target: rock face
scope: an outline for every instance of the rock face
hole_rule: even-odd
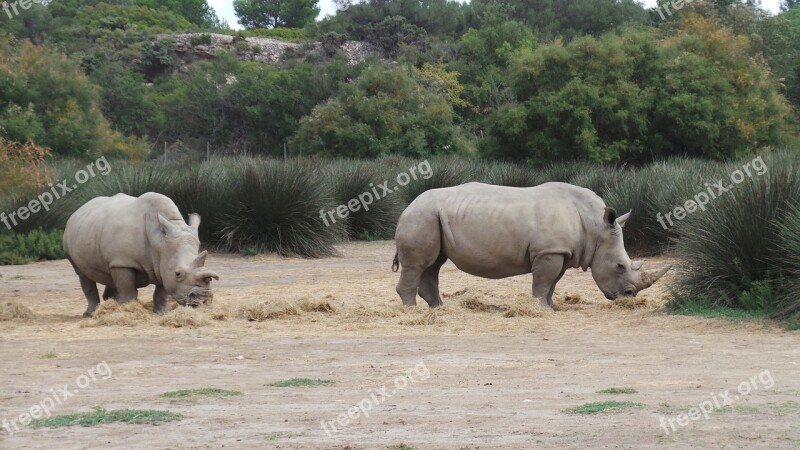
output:
[[[323,52],[321,42],[301,43],[289,42],[271,38],[259,37],[236,38],[232,36],[219,34],[207,34],[210,38],[210,43],[205,42],[201,44],[192,45],[192,39],[198,40],[205,34],[195,33],[160,36],[164,38],[171,38],[175,40],[175,51],[179,54],[204,59],[214,59],[218,51],[236,51],[237,57],[241,59],[275,64],[281,62],[287,55],[287,49],[291,52]],[[371,56],[379,56],[379,50],[367,42],[357,41],[346,41],[338,48],[346,57],[349,65],[354,65],[362,62]]]

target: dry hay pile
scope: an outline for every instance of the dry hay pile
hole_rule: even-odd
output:
[[[645,296],[641,296],[637,297],[622,297],[604,304],[600,308],[607,309],[622,309],[626,310],[649,309],[655,309],[659,308],[659,305]]]
[[[0,304],[0,321],[8,321],[20,319],[25,320],[34,318],[35,314],[28,307],[13,301],[2,301]]]
[[[207,325],[212,321],[226,320],[230,315],[229,308],[206,305],[195,308],[181,306],[173,301],[169,301],[167,314],[159,316],[153,312],[152,301],[145,303],[137,300],[121,304],[114,300],[107,300],[100,304],[90,320],[81,321],[80,327],[120,326],[131,327],[156,324],[167,327],[199,327]]]
[[[159,321],[159,325],[179,328],[184,327],[197,327],[207,325],[209,322],[207,315],[203,312],[191,307],[181,307],[172,310],[161,318]]]
[[[108,300],[101,303],[95,311],[91,320],[81,322],[81,327],[116,326],[122,326],[131,327],[146,324],[152,321],[155,317],[151,309],[148,309],[144,304],[137,300],[121,304],[113,300]]]
[[[547,312],[539,306],[538,300],[533,298],[529,295],[520,293],[506,299],[507,301],[498,305],[486,302],[486,298],[491,299],[493,294],[485,292],[473,292],[469,289],[463,289],[452,294],[444,295],[455,301],[458,306],[470,312],[491,313],[498,313],[503,317],[507,318],[520,317],[542,317]]]

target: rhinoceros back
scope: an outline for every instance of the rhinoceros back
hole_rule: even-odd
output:
[[[137,198],[122,194],[118,194],[112,197],[98,197],[86,203],[71,216],[66,225],[63,242],[65,253],[79,274],[86,276],[96,282],[107,285],[112,284],[110,268],[131,268],[148,275],[150,282],[154,282],[154,271],[150,245],[147,236],[147,221],[148,213],[158,213],[170,220],[183,220],[179,210],[168,197],[155,193],[147,193]]]

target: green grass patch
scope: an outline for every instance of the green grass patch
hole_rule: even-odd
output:
[[[194,389],[171,391],[160,394],[159,396],[165,398],[179,398],[203,396],[214,397],[225,397],[242,395],[242,392],[238,391],[227,390],[216,388],[198,388]]]
[[[414,450],[414,447],[410,445],[404,443],[400,443],[400,444],[391,445],[386,447],[387,449],[388,450]]]
[[[270,386],[277,387],[295,387],[318,386],[329,385],[333,383],[333,381],[329,380],[301,378],[293,378],[291,379],[278,381],[270,384]]]
[[[41,359],[53,359],[58,357],[58,354],[55,352],[48,352],[40,356]]]
[[[637,390],[632,388],[621,388],[614,387],[606,389],[602,390],[596,392],[602,394],[632,394],[637,393]]]
[[[761,310],[750,310],[721,306],[715,307],[711,306],[705,302],[687,302],[675,306],[669,310],[671,314],[693,316],[708,318],[719,318],[733,320],[753,320],[768,318],[768,312]]]
[[[131,424],[155,424],[180,420],[183,417],[179,414],[161,410],[134,410],[130,409],[114,410],[109,411],[99,408],[92,412],[86,413],[59,415],[42,419],[36,419],[31,422],[32,428],[54,428],[72,426],[77,426],[90,427],[98,425],[119,422]]]
[[[628,401],[606,401],[602,402],[597,402],[589,403],[568,409],[564,412],[571,414],[596,414],[606,412],[618,412],[626,409],[637,408],[643,406],[642,404]]]

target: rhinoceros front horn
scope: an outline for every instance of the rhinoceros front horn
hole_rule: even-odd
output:
[[[649,288],[653,284],[671,269],[671,265],[668,266],[657,271],[641,271],[641,281],[637,285],[637,290],[640,291]]]

